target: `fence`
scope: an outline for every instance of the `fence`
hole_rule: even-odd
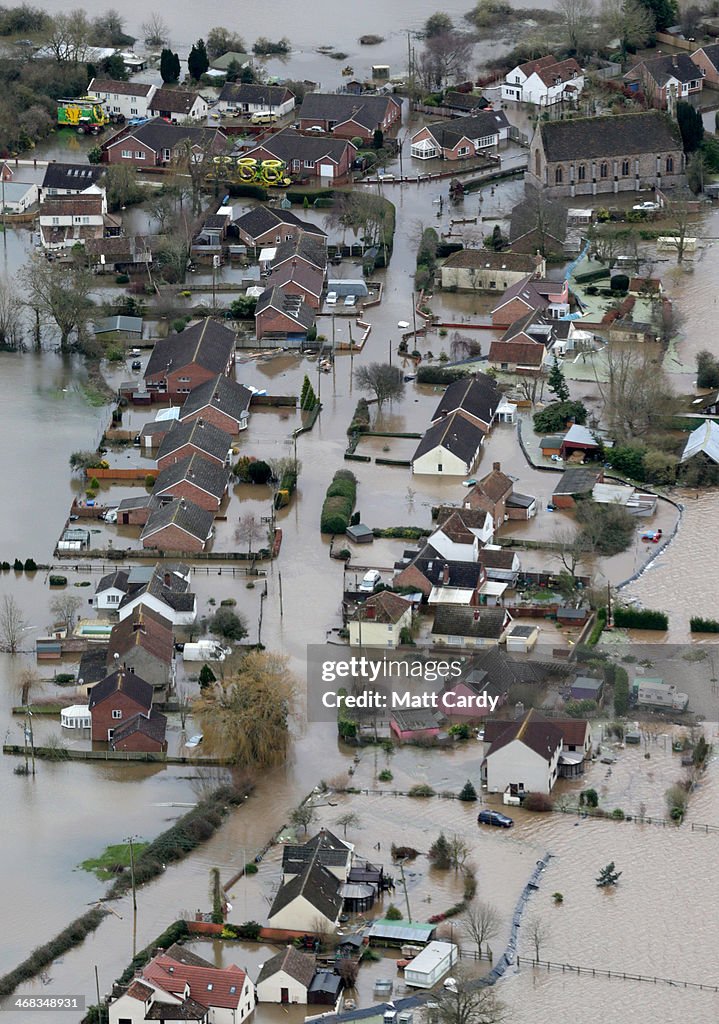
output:
[[[82,750],[63,748],[34,746],[34,754],[36,758],[57,761],[75,760],[80,761],[92,761],[96,760],[130,762],[128,761],[184,765],[223,766],[231,763],[230,759],[204,756],[200,757],[189,756],[177,757],[168,755],[164,752],[116,751]],[[3,755],[29,756],[30,750],[19,744],[3,744]]]
[[[516,961],[518,965],[526,965],[544,969],[548,971],[557,971],[579,975],[628,981],[635,981],[653,984],[663,984],[678,988],[692,989],[717,993],[719,989],[719,985],[714,985],[660,977],[653,977],[635,973],[567,964],[561,964],[548,961],[541,961],[526,957],[517,956]]]

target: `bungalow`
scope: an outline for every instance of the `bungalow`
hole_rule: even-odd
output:
[[[437,711],[430,709],[416,709],[418,710],[403,711],[393,710],[390,717],[390,729],[400,742],[410,742],[423,741],[435,739],[439,736],[444,716]]]
[[[526,714],[514,721],[490,720],[485,725],[484,741],[486,751],[481,768],[482,781],[489,793],[510,793],[514,798],[530,792],[551,793],[559,773],[559,761],[563,746],[562,731],[555,723],[544,718],[533,708]]]
[[[357,610],[349,622],[349,642],[352,647],[398,648],[402,641],[402,631],[412,629],[412,605],[410,601],[389,591],[383,591],[369,597]]]
[[[2,183],[2,204],[5,211],[12,214],[21,214],[38,202],[39,195],[37,184],[18,181],[8,181]]]
[[[433,425],[458,411],[471,423],[484,433],[488,433],[495,419],[501,399],[501,393],[493,378],[481,372],[473,377],[455,381],[447,386],[443,396],[433,414],[431,420]]]
[[[524,340],[506,340],[502,339],[491,343],[488,357],[490,364],[500,370],[521,375],[537,376],[541,373],[545,355],[544,346],[537,342]]]
[[[236,435],[247,428],[249,417],[249,407],[252,397],[252,391],[220,372],[216,377],[211,378],[193,388],[181,408],[179,418],[180,422],[194,421],[201,418],[205,422],[230,435]]]
[[[95,77],[91,81],[87,89],[87,94],[104,107],[108,113],[122,116],[127,119],[138,117],[145,118],[149,116],[150,102],[158,87],[154,84],[132,81],[116,80],[107,78]]]
[[[106,163],[145,167],[166,166],[185,158],[189,149],[193,163],[202,163],[208,156],[222,153],[226,147],[227,138],[221,130],[215,127],[173,125],[161,118],[155,118],[139,126],[127,127],[106,141],[102,143],[102,160]]]
[[[401,120],[401,100],[389,94],[369,94],[358,96],[336,93],[327,94],[310,93],[305,95],[298,113],[300,130],[305,131],[319,127],[336,138],[351,139],[358,137],[367,142],[372,141],[376,130],[389,135]]]
[[[265,337],[280,339],[286,338],[288,342],[293,341],[299,347],[315,323],[315,313],[313,307],[299,295],[290,293],[279,287],[268,287],[258,298],[255,313],[256,337],[259,342]]]
[[[573,57],[558,62],[554,56],[548,55],[519,65],[507,73],[501,87],[501,97],[503,101],[510,101],[528,103],[544,108],[559,104],[569,103],[574,106],[584,86],[584,72]]]
[[[296,97],[290,90],[283,86],[235,83],[226,82],[221,91],[218,100],[218,108],[221,112],[238,111],[243,114],[249,114],[267,111],[281,117],[292,112],[295,107]]]
[[[227,73],[234,64],[241,69],[253,66],[253,59],[252,55],[236,51],[227,51],[212,61],[210,67],[211,71],[223,74]]]
[[[92,719],[92,730],[91,737],[93,741],[112,742],[115,727],[139,714],[149,717],[152,708],[153,694],[153,686],[134,672],[124,669],[116,669],[90,689],[88,704]]]
[[[196,553],[204,550],[213,533],[214,513],[180,497],[159,507],[150,516],[140,536],[142,547],[164,551],[187,552]]]
[[[490,608],[482,609],[441,604],[436,607],[435,616],[431,632],[431,639],[433,644],[472,648],[497,646],[507,626],[511,620],[508,614],[501,608]]]
[[[650,106],[675,113],[677,101],[686,101],[689,96],[701,92],[704,78],[701,66],[696,64],[688,53],[667,54],[640,61],[624,75],[624,81],[637,90],[642,90]]]
[[[283,951],[279,953],[263,964],[257,979],[256,988],[257,999],[259,1003],[308,1004],[308,989],[315,974],[316,962],[313,954],[301,951],[290,945]]]
[[[347,182],[350,178],[352,165],[357,153],[356,147],[347,139],[330,136],[304,135],[292,128],[287,128],[265,139],[257,146],[247,151],[243,155],[257,160],[278,159],[284,162],[290,172],[301,180],[309,180],[322,186]]]
[[[274,248],[270,249],[269,268],[275,271],[287,263],[296,266],[304,264],[312,268],[321,270],[324,274],[328,264],[328,258],[326,244],[303,232],[296,239],[281,243]]]
[[[337,877],[321,864],[315,856],[308,862],[301,872],[282,885],[276,894],[268,915],[268,927],[311,933],[336,929],[343,903],[341,892],[342,884]]]
[[[151,116],[158,116],[169,120],[173,123],[189,120],[202,120],[206,118],[208,113],[208,102],[197,91],[165,88],[159,88],[152,97],[149,108]]]
[[[239,233],[240,241],[247,246],[264,247],[295,240],[302,234],[309,234],[320,244],[327,245],[327,235],[322,229],[311,223],[298,217],[290,211],[262,206],[258,206],[249,210],[233,222]]]
[[[165,467],[156,479],[152,494],[162,501],[167,498],[183,498],[198,505],[202,508],[213,512],[218,509],[227,491],[229,479],[229,469],[195,452],[187,457]]]
[[[108,671],[115,667],[121,667],[137,674],[153,686],[155,698],[164,699],[174,676],[174,647],[173,626],[172,621],[141,602],[129,616],[114,626],[110,635],[107,657]]]
[[[460,291],[504,291],[510,286],[526,281],[528,277],[536,275],[543,276],[546,271],[544,257],[508,251],[498,252],[488,249],[461,249],[451,255],[445,260],[440,269],[442,288]]]
[[[441,703],[451,717],[473,720],[484,718],[493,710],[504,705],[508,698],[507,690],[502,688],[493,675],[484,669],[472,665],[466,673],[456,682],[447,679],[442,690]],[[476,698],[485,695],[486,700],[480,703]],[[493,706],[490,702],[490,698],[497,702]]]
[[[224,431],[199,418],[176,423],[164,438],[157,453],[157,466],[160,471],[196,453],[208,459],[222,469],[227,465],[231,451],[231,437]]]
[[[603,481],[603,472],[599,470],[582,468],[567,468],[562,474],[558,483],[553,492],[551,502],[556,508],[573,508],[576,503],[575,498],[590,496],[596,483]]]
[[[115,727],[109,745],[110,751],[136,752],[143,753],[162,753],[167,751],[166,728],[168,718],[153,707],[148,714],[138,713]]]
[[[416,474],[439,474],[465,476],[471,473],[478,459],[485,437],[485,432],[458,411],[447,416],[435,423],[425,432],[416,449],[412,458],[412,472]]]
[[[134,614],[135,610],[141,605],[167,619],[175,626],[193,624],[197,615],[196,595],[190,590],[191,568],[184,564],[158,564],[154,567],[135,566],[130,569],[128,575],[128,590],[121,602],[118,611],[120,621]]]
[[[536,513],[536,498],[515,493],[513,480],[501,471],[501,463],[495,462],[491,471],[479,480],[468,493],[463,504],[466,510],[482,510],[490,516],[496,531],[508,519],[531,519]]]
[[[501,143],[508,142],[510,125],[503,111],[485,110],[475,112],[468,116],[442,120],[420,128],[411,138],[411,156],[422,160],[439,158],[452,161],[473,158],[487,150],[497,150]]]
[[[197,386],[222,374],[229,377],[234,367],[236,336],[233,331],[214,320],[206,318],[178,333],[170,335],[156,342],[144,372],[144,380],[148,390],[167,397],[171,400],[183,400]]]
[[[704,84],[708,87],[719,88],[719,43],[715,43],[703,46],[698,49],[691,54],[691,61],[699,68],[704,80]]]
[[[290,262],[286,262],[270,273],[266,280],[267,288],[272,289],[279,288],[285,296],[291,296],[301,299],[311,310],[318,310],[321,304],[321,299],[324,289],[324,274],[322,270],[301,263],[294,265]]]
[[[505,583],[510,587],[516,587],[519,572],[521,565],[517,553],[503,548],[498,545],[487,545],[479,550],[478,561],[486,572],[488,582],[498,582]]]
[[[107,211],[104,189],[101,195],[79,195],[58,197],[46,200],[40,207],[39,220],[40,242],[46,250],[57,250],[72,247],[77,244],[84,245],[89,239],[102,239],[104,235]]]
[[[123,271],[138,268],[143,270],[152,265],[153,254],[165,239],[162,235],[133,235],[88,239],[85,246],[85,252],[93,269],[101,271]]]
[[[499,301],[491,310],[492,324],[497,327],[509,327],[522,318],[533,312],[543,312],[550,317],[557,318],[565,316],[570,312],[568,281],[554,282],[541,280],[534,274],[530,274],[507,288]]]
[[[100,194],[101,189],[97,182],[106,171],[101,165],[83,164],[76,164],[52,161],[48,163],[40,190],[40,201],[59,195]]]
[[[286,882],[292,877],[301,874],[308,862],[314,859],[343,882],[347,880],[353,862],[354,846],[334,834],[326,828],[322,829],[302,845],[290,844],[283,846],[282,869],[282,882]]]

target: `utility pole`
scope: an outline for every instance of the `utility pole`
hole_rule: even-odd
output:
[[[137,910],[136,889],[135,872],[134,849],[134,840],[138,838],[137,836],[130,836],[125,841],[129,844],[130,862],[131,880],[133,909],[135,913]]]
[[[101,1023],[104,1016],[100,996],[98,968],[95,964],[94,968],[96,987],[96,991],[98,1011],[98,1016]]]
[[[388,354],[389,364],[391,367],[392,363],[392,341],[390,337],[388,344]]]
[[[412,293],[412,312],[413,326],[415,349],[416,347],[417,334],[416,313],[416,297],[414,291]]]
[[[411,912],[406,882],[404,870],[404,864],[402,859],[399,862],[402,885],[404,892],[407,915],[408,922],[411,924],[412,920]]]
[[[282,581],[281,572],[278,572],[279,595],[280,611],[280,617],[283,618],[283,602]]]

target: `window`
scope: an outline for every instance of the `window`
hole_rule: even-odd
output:
[[[130,109],[130,113],[133,115],[137,115],[138,113],[138,108],[134,107],[131,107]]]
[[[163,159],[168,162],[171,158],[171,153],[170,149],[163,149],[162,154],[163,152]]]
[[[145,159],[145,152],[143,151],[135,151],[135,158],[138,159]]]
[[[489,284],[490,289],[495,289],[496,287],[496,281],[490,281]]]
[[[577,176],[579,181],[586,181],[586,166],[582,164],[578,167]]]
[[[90,217],[88,216],[83,216],[81,219],[81,223],[84,224],[89,224],[90,222]]]
[[[116,113],[119,113],[121,108],[117,105],[113,107],[113,111]]]
[[[671,174],[674,170],[674,163],[672,157],[667,157],[666,162],[666,173]]]
[[[54,195],[58,194],[58,190],[54,188],[49,188],[48,190],[48,194],[50,195]]]
[[[604,179],[608,177],[608,166],[607,162],[602,162],[600,166],[600,178]]]
[[[212,991],[213,987],[213,983],[208,983],[207,986],[207,991]]]
[[[281,235],[277,235],[275,238],[275,242],[278,243],[282,242],[281,241]]]
[[[555,184],[561,185],[563,181],[563,169],[559,166],[555,171]]]
[[[537,150],[535,153],[535,175],[540,178],[541,170],[541,160],[539,151]]]
[[[443,466],[442,464],[438,464],[437,467],[437,472],[439,473],[443,472]]]
[[[179,378],[179,382],[182,383],[189,383],[190,381],[190,377],[185,376]]]
[[[121,158],[126,159],[131,159],[133,154],[131,150],[127,150],[123,149],[121,152]]]
[[[236,992],[236,987],[237,986],[234,985],[230,986],[229,993],[231,994],[235,994]]]
[[[469,152],[469,147],[467,146],[463,146],[458,149],[458,156],[463,157],[461,156],[466,156]]]
[[[52,225],[55,226],[59,225],[59,218],[57,217],[52,217]]]
[[[623,160],[621,166],[621,172],[622,176],[628,176],[630,172],[630,165],[628,160]]]
[[[311,160],[304,160],[304,167],[309,169],[313,169],[315,166],[315,161]]]
[[[108,594],[107,597],[107,602],[110,604],[114,604],[119,603],[119,595],[113,594]]]
[[[498,136],[492,135],[488,136],[482,137],[477,140],[477,148],[485,148],[494,145],[498,140]]]
[[[119,95],[117,94],[113,94],[113,98],[116,100],[120,99],[119,98]]]
[[[112,719],[118,720],[122,718],[122,711],[118,709],[113,709],[111,715]]]
[[[300,160],[296,159],[293,159],[292,164],[292,169],[297,172],[300,168]]]

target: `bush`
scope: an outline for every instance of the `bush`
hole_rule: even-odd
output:
[[[617,716],[626,716],[629,706],[629,688],[628,675],[625,669],[618,665],[615,672],[614,691],[614,711]]]
[[[470,371],[462,368],[444,368],[440,366],[422,366],[418,368],[416,379],[418,384],[447,385],[464,378],[470,375]]]
[[[367,399],[361,398],[356,405],[352,420],[346,433],[350,434],[363,432],[369,429],[370,423],[370,411]]]
[[[610,284],[611,290],[625,293],[628,291],[630,282],[628,275],[624,274],[617,274],[611,277]]]
[[[579,801],[580,806],[586,806],[595,810],[598,807],[599,799],[596,789],[590,788],[580,792]]]
[[[565,430],[568,421],[572,420],[581,425],[585,424],[587,419],[587,410],[583,403],[579,401],[551,402],[545,409],[534,415],[534,428],[536,432],[544,434],[557,432]]]
[[[381,782],[391,782],[393,779],[393,773],[387,767],[378,773],[378,780]]]
[[[272,470],[269,464],[262,460],[256,460],[249,463],[247,470],[247,474],[251,483],[263,485],[269,483],[272,477]]]
[[[549,795],[538,792],[529,792],[522,803],[523,808],[529,811],[536,812],[551,812],[554,808],[554,802]]]
[[[339,470],[335,474],[327,490],[322,509],[320,527],[322,533],[335,534],[344,533],[349,525],[356,499],[356,478],[350,471]]]
[[[611,814],[611,818],[615,820],[625,820],[625,812],[620,808],[615,808]]]
[[[173,320],[171,326],[173,331],[177,333],[181,333],[187,327],[187,322],[185,318],[178,318]]]
[[[23,567],[25,572],[33,572],[37,570],[37,565],[34,559],[30,558],[27,558],[24,563]]]
[[[408,792],[407,796],[414,798],[427,798],[435,796],[436,794],[435,790],[428,784],[424,783],[420,783],[413,786]]]
[[[145,487],[148,489],[153,489],[155,484],[155,476],[151,474],[147,474],[145,478]]]
[[[258,873],[258,868],[257,864],[253,860],[245,865],[244,871],[245,875],[254,875]]]
[[[645,470],[644,461],[647,449],[642,445],[627,444],[608,449],[606,457],[612,468],[634,480],[641,481],[645,480]]]
[[[394,904],[390,904],[385,914],[385,919],[392,921],[398,921],[403,919],[403,916],[400,910]]]
[[[707,619],[699,617],[692,617],[690,620],[690,628],[691,632],[706,633],[719,633],[719,621],[711,619]]]
[[[668,615],[660,611],[648,609],[638,609],[620,606],[614,609],[614,624],[620,627],[664,631],[668,630]]]

